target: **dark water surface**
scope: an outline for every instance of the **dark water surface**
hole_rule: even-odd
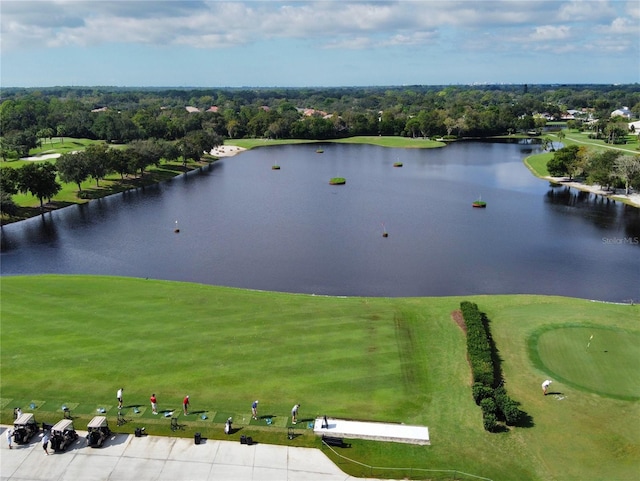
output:
[[[326,144],[322,155],[306,144],[255,149],[162,184],[68,208],[2,228],[1,275],[44,273],[84,273],[156,278],[266,290],[334,295],[384,296],[429,296],[514,293],[553,294],[613,301],[640,300],[640,210],[562,187],[552,188],[548,182],[535,178],[522,163],[522,158],[536,151],[536,145],[470,142],[453,144],[439,150],[391,149],[372,146]],[[487,209],[473,209],[470,204],[480,196],[488,203]],[[345,186],[329,186],[330,177],[346,177]],[[402,168],[393,168],[395,160],[405,163]],[[270,169],[277,162],[282,170]],[[174,233],[177,219],[180,233]]]

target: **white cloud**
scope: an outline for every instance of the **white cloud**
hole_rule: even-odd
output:
[[[571,28],[565,25],[555,26],[545,25],[536,27],[531,35],[529,35],[528,39],[535,42],[542,42],[560,40],[565,40],[571,37]]]
[[[573,22],[582,21],[592,21],[596,22],[605,21],[610,18],[615,16],[615,10],[608,0],[575,0],[567,2],[563,2],[558,11],[558,17],[560,21],[569,21]]]
[[[29,1],[3,0],[1,23],[2,51],[123,43],[184,46],[215,49],[246,45],[272,39],[303,40],[307,46],[322,48],[368,49],[384,47],[427,46],[440,42],[472,50],[482,46],[491,47],[490,41],[502,46],[506,42],[526,48],[546,48],[540,44],[562,40],[564,49],[573,41],[575,46],[589,42],[596,43],[598,34],[604,37],[620,35],[620,47],[623,51],[635,42],[627,36],[637,36],[640,2],[632,1],[627,3],[593,0],[538,2],[508,0],[458,1],[431,0],[413,1],[320,1],[316,2],[282,1],[115,1],[95,0],[73,1],[64,0],[35,2]]]
[[[602,26],[598,27],[597,31],[605,34],[616,35],[634,35],[637,37],[640,33],[640,26],[637,21],[632,20],[627,18],[617,18],[612,21],[610,25]]]
[[[625,10],[627,15],[632,19],[634,19],[639,22],[640,18],[640,3],[636,0],[631,0],[627,2]]]

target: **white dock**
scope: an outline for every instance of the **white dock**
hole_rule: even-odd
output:
[[[422,426],[388,423],[355,421],[330,418],[326,418],[326,426],[324,417],[320,417],[315,419],[314,428],[315,435],[325,435],[335,437],[351,439],[361,439],[424,445],[430,445],[429,432],[428,427]]]

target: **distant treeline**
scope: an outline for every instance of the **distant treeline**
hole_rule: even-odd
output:
[[[611,111],[627,106],[635,117],[640,117],[640,85],[543,85],[431,86],[313,88],[138,88],[92,87],[4,88],[0,100],[0,133],[3,158],[25,154],[44,139],[59,136],[86,138],[116,143],[147,139],[180,140],[191,132],[203,130],[223,138],[295,138],[320,140],[360,135],[390,135],[412,137],[483,137],[541,129],[548,120],[559,119],[569,110],[579,111],[576,122],[589,118],[609,122]]]

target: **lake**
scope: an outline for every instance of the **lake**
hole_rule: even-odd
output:
[[[324,295],[405,297],[521,293],[561,295],[618,302],[640,299],[640,209],[563,187],[555,187],[533,176],[523,164],[523,158],[540,150],[534,143],[458,142],[439,149],[391,149],[367,145],[323,144],[324,154],[316,153],[317,145],[289,145],[254,149],[152,187],[132,191],[60,210],[2,228],[1,274],[6,275],[44,273],[117,275],[185,281],[245,288]],[[329,186],[330,177],[346,177],[346,185]],[[487,209],[471,208],[478,197],[487,202]],[[399,160],[403,167],[392,167]]]

